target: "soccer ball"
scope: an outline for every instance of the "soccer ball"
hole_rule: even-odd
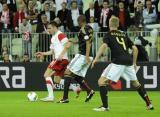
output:
[[[34,92],[29,92],[27,95],[28,100],[32,102],[37,101],[38,97],[38,95]]]

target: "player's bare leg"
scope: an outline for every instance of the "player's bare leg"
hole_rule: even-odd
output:
[[[108,84],[109,80],[108,79],[104,77],[100,77],[99,81],[98,79],[98,84],[100,88],[100,95],[102,103],[102,105],[100,107],[92,109],[95,111],[108,111],[109,110],[108,103],[108,94],[107,96],[108,92],[107,87],[106,87]]]
[[[153,110],[154,109],[152,104],[146,91],[143,86],[138,82],[140,81],[135,80],[137,81],[131,81],[132,85],[136,88],[138,92],[141,97],[145,102],[148,110]]]
[[[48,96],[44,98],[43,98],[39,100],[46,101],[48,102],[49,101],[54,101],[54,95],[53,91],[54,87],[54,84],[52,80],[52,77],[51,77],[54,73],[54,71],[48,68],[46,69],[48,70],[46,70],[44,75],[46,83],[47,90],[48,92]]]

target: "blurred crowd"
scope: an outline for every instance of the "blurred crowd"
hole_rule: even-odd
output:
[[[86,17],[87,23],[97,32],[108,32],[109,18],[113,15],[119,17],[120,21],[120,30],[127,31],[128,29],[132,29],[148,31],[146,25],[151,24],[156,24],[160,22],[160,0],[0,0],[0,33],[18,33],[23,34],[23,40],[30,40],[31,38],[30,33],[37,33],[46,34],[47,27],[49,22],[56,19],[59,23],[60,29],[65,32],[78,32],[80,28],[79,28],[78,24],[77,19],[83,13]],[[3,46],[1,41],[2,36],[0,34],[0,46]],[[28,49],[30,47],[28,41],[26,45]],[[30,56],[30,52],[29,54],[28,51],[24,54]],[[10,58],[7,56],[3,58]],[[0,47],[1,49],[5,47]]]

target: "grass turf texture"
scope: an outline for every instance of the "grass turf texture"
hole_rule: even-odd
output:
[[[57,91],[53,94],[55,94],[55,102],[43,102],[39,101],[39,100],[35,102],[29,102],[27,99],[27,93],[29,92],[0,92],[0,117],[105,117],[103,116],[110,117],[155,117],[159,116],[160,112],[160,99],[159,92],[148,92],[149,95],[155,108],[155,110],[151,111],[146,110],[145,104],[143,101],[136,92],[132,91],[131,92],[113,91],[109,92],[109,101],[110,111],[106,112],[96,112],[92,111],[92,109],[98,106],[100,106],[101,102],[100,101],[99,92],[96,92],[96,93],[93,98],[88,104],[84,102],[86,94],[85,91],[81,93],[79,98],[77,99],[75,98],[75,94],[72,92],[70,92],[70,102],[67,104],[63,104],[55,103],[60,99],[62,92],[58,91]],[[42,98],[46,96],[46,92],[35,92],[38,94],[39,98]]]

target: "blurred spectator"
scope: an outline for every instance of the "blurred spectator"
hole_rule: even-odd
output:
[[[124,8],[124,2],[120,1],[118,4],[118,9],[114,10],[114,15],[118,17],[119,19],[119,24],[120,22],[119,29],[123,31],[127,31],[127,27],[131,26],[130,25],[131,20],[130,19],[130,15],[128,10]]]
[[[9,54],[7,53],[5,53],[3,57],[3,62],[6,63],[10,63],[11,61],[9,58]]]
[[[43,4],[43,8],[44,10],[44,5],[47,3],[49,3],[50,8],[49,6],[50,11],[56,12],[56,7],[55,0],[45,0],[45,2]]]
[[[67,4],[68,3],[64,2],[60,5],[62,5],[62,9],[58,11],[57,17],[59,18],[61,22],[61,26],[64,27],[64,31],[66,31],[67,21],[66,16],[67,18],[68,12],[69,10],[66,8]]]
[[[13,21],[13,24],[15,32],[19,32],[19,26],[22,22],[24,18],[25,19],[24,5],[21,5],[20,4],[19,9],[15,14]]]
[[[94,8],[96,11],[100,11],[101,9],[97,0],[94,2]]]
[[[11,32],[13,28],[12,22],[13,20],[13,15],[11,11],[9,9],[7,4],[3,4],[3,9],[1,13],[0,14],[0,24],[2,28],[2,33],[11,33]]]
[[[104,0],[94,0],[95,3],[98,4],[99,7],[103,7],[103,1],[106,1]]]
[[[134,7],[136,10],[138,6],[139,7],[140,2],[143,7],[145,4],[145,0],[135,0],[134,3]]]
[[[38,24],[36,30],[37,33],[47,33],[47,29],[49,21],[48,22],[47,15],[46,14],[42,14],[41,17],[41,21],[43,22],[38,22]]]
[[[89,3],[89,8],[90,9],[86,10],[85,14],[87,23],[91,22],[90,21],[90,17],[94,17],[94,20],[95,22],[99,22],[100,12],[100,11],[94,9],[94,2],[90,2],[92,3]]]
[[[14,13],[18,10],[17,9],[16,0],[7,0],[7,4],[10,10]]]
[[[5,45],[3,45],[2,48],[2,56],[4,56],[4,54],[9,53],[8,47]]]
[[[49,22],[47,21],[47,17],[44,13],[41,17],[42,22],[39,22],[37,26],[36,33],[39,33],[39,37],[38,46],[39,50],[37,51],[48,51],[49,49],[50,39],[47,33],[47,30]]]
[[[67,0],[67,5],[68,3],[67,7],[68,5],[68,9],[72,9],[71,8],[72,1],[76,1],[78,6],[78,9],[82,11],[83,13],[83,1],[81,0]],[[88,3],[89,0],[87,0]],[[86,0],[85,0],[85,1],[86,1]]]
[[[135,11],[135,17],[134,18],[135,26],[140,29],[143,27],[143,19],[144,21],[143,16],[143,12],[144,4],[140,2],[142,1],[139,1],[136,6]]]
[[[60,5],[64,2],[67,2],[67,0],[55,0],[56,10],[56,16],[58,12],[58,11],[62,9],[62,5]]]
[[[2,48],[2,55],[4,62],[11,62],[12,58],[13,57],[9,54],[9,50],[7,46],[5,45],[3,45]]]
[[[41,15],[45,14],[47,17],[47,21],[49,22],[53,20],[54,20],[55,16],[55,15],[54,11],[50,11],[50,4],[49,3],[45,3],[44,6],[44,11],[42,11],[38,17],[39,17],[39,21],[41,22]]]
[[[144,29],[147,30],[146,25],[148,24],[152,24],[156,23],[157,19],[157,15],[156,10],[153,6],[152,8],[152,4],[151,0],[146,0],[146,7],[143,11],[143,15],[144,21],[143,20],[144,25]]]
[[[30,62],[29,56],[26,52],[23,57],[23,61],[21,61],[25,63]]]
[[[80,29],[78,25],[78,21],[77,20],[79,16],[83,14],[81,10],[78,9],[77,2],[76,1],[72,1],[71,4],[71,10],[69,10],[67,18],[67,26],[69,30],[69,31],[74,32],[78,32]]]
[[[113,13],[113,12],[109,7],[109,1],[105,0],[103,2],[103,7],[100,13],[100,20],[101,32],[107,32],[109,29],[109,20]]]
[[[32,27],[30,23],[29,23],[27,19],[23,19],[23,23],[19,25],[19,33],[21,33],[22,34],[23,44],[24,53],[28,53],[30,58],[32,57],[32,48],[31,44],[32,46],[31,41],[32,41],[31,38]]]
[[[38,18],[38,11],[35,6],[35,3],[31,0],[29,0],[28,5],[28,7],[26,13],[26,19],[31,23],[32,27],[32,31],[34,34],[36,27],[36,25],[38,21],[37,18],[38,20],[37,16]]]
[[[116,8],[118,8],[118,4],[119,2],[123,2],[124,4],[125,9],[129,9],[128,10],[130,9],[130,5],[131,7],[133,3],[133,0],[108,0],[110,4],[110,8],[113,10]]]
[[[93,16],[90,17],[90,22],[88,24],[93,28],[94,32],[98,32],[99,30],[99,26],[97,22],[96,23]]]
[[[42,0],[36,0],[36,6],[35,6],[38,11],[38,13],[40,13],[42,9]]]

